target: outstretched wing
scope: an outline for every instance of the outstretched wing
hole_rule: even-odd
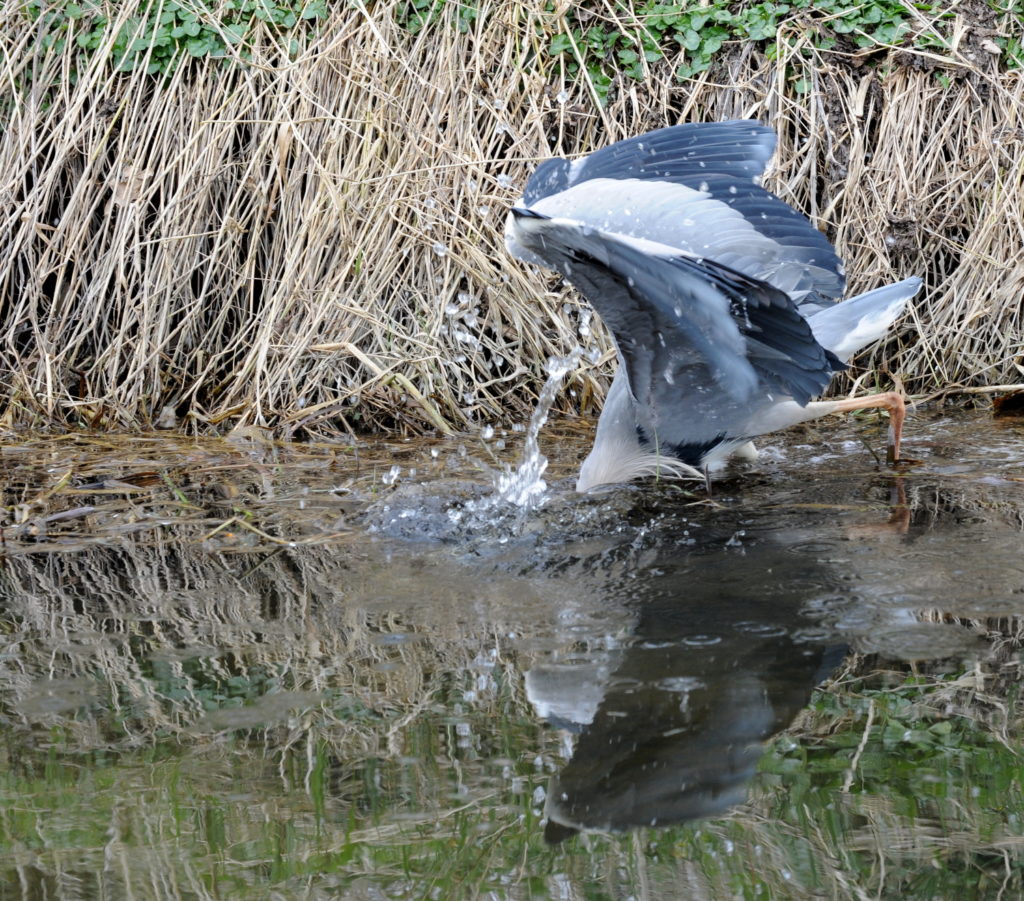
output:
[[[749,119],[713,123],[691,123],[665,128],[615,143],[574,162],[556,158],[542,163],[528,181],[521,204],[551,217],[576,219],[607,232],[645,238],[722,262],[793,294],[811,293],[816,301],[841,297],[845,289],[842,264],[829,242],[805,217],[756,183],[775,148],[775,136],[771,129]]]
[[[693,440],[725,434],[748,418],[752,410],[776,396],[790,396],[802,405],[824,390],[833,372],[844,366],[818,343],[792,300],[783,291],[712,260],[686,255],[664,245],[600,231],[579,222],[545,217],[535,211],[516,208],[512,212],[515,241],[578,288],[601,316],[612,333],[626,369],[631,391],[643,416],[658,431],[661,441]]]
[[[539,200],[585,181],[596,179],[638,179],[689,184],[713,174],[729,176],[749,183],[762,174],[775,149],[776,137],[771,129],[753,120],[730,120],[716,123],[688,123],[660,129],[614,143],[574,162],[559,158],[547,160],[536,169],[524,189],[523,203],[531,207]]]

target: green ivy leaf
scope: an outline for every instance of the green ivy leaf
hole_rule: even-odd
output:
[[[185,44],[187,52],[192,56],[197,58],[206,55],[211,48],[210,43],[206,37],[190,38]]]
[[[726,35],[719,33],[712,33],[703,39],[701,46],[702,54],[709,55],[716,53],[721,47],[725,41]]]
[[[301,17],[305,20],[323,18],[327,16],[327,9],[326,0],[310,0],[310,2],[306,3],[302,10]]]
[[[571,51],[572,47],[572,42],[567,34],[562,33],[554,36],[549,45],[548,51],[551,56],[556,56]]]
[[[692,51],[696,50],[701,44],[701,38],[699,33],[692,29],[687,29],[684,33],[682,45],[685,49]]]

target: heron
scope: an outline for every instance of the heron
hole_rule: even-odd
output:
[[[753,119],[673,125],[620,141],[575,160],[548,158],[536,168],[506,219],[505,245],[516,258],[554,270],[581,293],[610,329],[619,364],[598,421],[593,448],[581,465],[577,491],[648,477],[704,477],[732,458],[756,459],[752,438],[826,415],[876,407],[889,411],[887,462],[899,462],[905,402],[897,390],[843,399],[815,400],[855,353],[883,337],[922,285],[915,276],[842,301],[847,281],[842,262],[825,236],[803,215],[760,185],[760,178],[777,145],[775,131]]]

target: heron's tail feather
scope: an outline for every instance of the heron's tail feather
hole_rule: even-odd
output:
[[[844,362],[849,360],[855,353],[883,337],[896,319],[903,311],[907,303],[919,290],[922,283],[920,278],[913,277],[870,291],[821,310],[807,319],[817,342]]]

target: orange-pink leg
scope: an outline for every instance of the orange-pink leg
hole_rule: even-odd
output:
[[[883,408],[889,411],[889,423],[887,453],[887,463],[892,464],[900,461],[900,445],[905,414],[905,403],[902,395],[896,392],[886,392],[869,396],[848,398],[832,402],[834,405],[830,412],[839,413],[874,408]]]

